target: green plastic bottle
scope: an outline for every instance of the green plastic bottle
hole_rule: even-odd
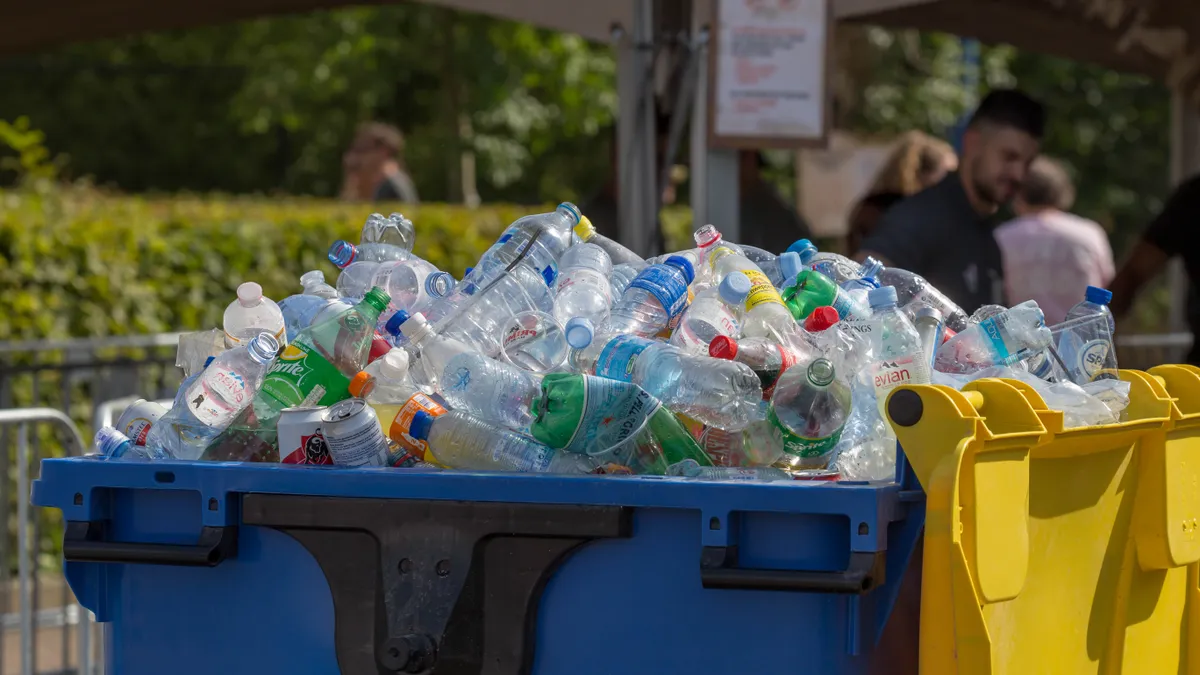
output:
[[[783,288],[782,299],[796,321],[803,321],[816,309],[823,306],[832,306],[843,320],[850,317],[870,318],[871,314],[869,308],[857,304],[830,279],[821,273],[809,268],[800,272],[795,281]]]
[[[283,408],[303,406],[328,406],[350,397],[349,386],[352,377],[366,366],[375,327],[379,316],[391,301],[388,294],[378,287],[371,289],[359,304],[302,331],[277,358],[268,371],[253,401],[207,449],[201,459],[224,461],[279,461],[276,424]]]
[[[690,458],[703,466],[711,466],[712,462],[677,417],[656,399],[636,384],[586,375],[567,373],[553,373],[545,376],[542,383],[542,394],[536,404],[536,418],[530,429],[534,438],[551,447],[611,461],[628,467],[636,473],[663,475],[669,466]]]

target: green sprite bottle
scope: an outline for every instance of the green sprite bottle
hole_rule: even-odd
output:
[[[303,406],[328,406],[350,397],[349,386],[351,378],[366,366],[375,327],[379,316],[391,301],[388,294],[376,287],[369,291],[362,302],[328,319],[304,329],[278,357],[269,369],[253,401],[207,449],[201,459],[224,461],[252,461],[275,462],[279,460],[276,427],[280,412],[283,408]]]
[[[817,307],[830,306],[837,310],[839,317],[845,319],[851,317],[870,318],[871,314],[870,309],[855,302],[830,279],[818,271],[807,269],[799,273],[794,283],[787,285],[782,292],[782,299],[796,321],[804,321]]]
[[[588,455],[594,459],[624,465],[636,473],[663,475],[669,466],[690,458],[703,466],[711,466],[712,462],[677,417],[637,384],[586,375],[567,373],[552,373],[543,377],[541,398],[536,403],[535,420],[530,429],[534,438],[553,448]]]

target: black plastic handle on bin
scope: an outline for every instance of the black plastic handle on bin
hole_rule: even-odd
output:
[[[205,567],[215,567],[225,560],[236,556],[238,533],[237,526],[213,527],[202,527],[196,544],[162,544],[109,541],[106,535],[107,528],[104,521],[68,521],[64,536],[63,547],[64,560],[83,562],[150,564]]]
[[[704,547],[701,554],[700,569],[703,588],[720,589],[782,591],[849,594],[864,594],[885,582],[886,551],[859,553],[851,552],[847,569],[840,571],[811,571],[760,569],[745,569],[737,567],[737,546],[722,547]]]

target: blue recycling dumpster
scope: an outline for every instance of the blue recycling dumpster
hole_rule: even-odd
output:
[[[828,483],[703,483],[671,478],[598,476],[572,477],[409,470],[358,470],[224,463],[124,463],[77,458],[45,460],[32,496],[35,505],[62,510],[65,522],[63,547],[66,577],[79,600],[104,623],[109,674],[422,673],[514,675],[865,673],[924,521],[924,500],[904,466],[900,484]]]

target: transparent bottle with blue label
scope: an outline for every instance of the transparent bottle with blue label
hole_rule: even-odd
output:
[[[634,335],[602,334],[586,346],[578,347],[581,342],[574,342],[569,362],[576,372],[638,384],[669,408],[703,423],[726,429],[740,429],[763,417],[761,383],[754,371],[744,364],[689,354],[670,344]]]
[[[663,263],[652,265],[641,272],[629,285],[625,292],[612,308],[609,318],[597,332],[604,333],[619,333],[651,337],[671,326],[682,314],[688,303],[688,287],[694,278],[694,271],[690,261],[680,256],[672,256]]]
[[[955,374],[971,373],[993,366],[1010,366],[1033,356],[1050,345],[1053,338],[1050,330],[1045,326],[1043,313],[1035,301],[1027,301],[969,327],[942,344],[935,355],[935,369],[941,372]]]
[[[1114,344],[1115,322],[1109,306],[1113,294],[1106,289],[1090,286],[1086,290],[1084,300],[1073,307],[1067,314],[1062,324],[1053,328],[1056,338],[1058,352],[1071,380],[1077,384],[1084,384],[1101,379],[1118,379],[1117,366]]]

